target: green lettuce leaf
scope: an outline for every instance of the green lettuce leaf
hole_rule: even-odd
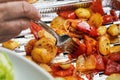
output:
[[[2,52],[0,52],[0,80],[14,80],[13,66],[9,58],[6,53]]]

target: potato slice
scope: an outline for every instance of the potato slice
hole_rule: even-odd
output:
[[[65,19],[59,16],[58,16],[54,18],[50,24],[50,27],[56,31],[59,35],[62,35],[67,34],[64,28],[64,25]]]
[[[34,46],[34,48],[31,53],[33,58],[33,60],[34,60],[39,63],[48,63],[56,56],[57,52],[57,48],[53,42],[52,43],[51,39],[43,37],[44,38],[42,38],[37,41],[36,42]],[[46,61],[45,59],[46,57]],[[38,58],[38,59],[37,60],[37,58]]]
[[[50,52],[49,54],[45,48],[39,48],[35,47],[32,51],[31,54],[34,61],[38,63],[48,63],[52,60]]]
[[[111,36],[115,36],[119,35],[119,29],[117,25],[115,24],[111,24],[113,25],[110,25],[107,31]]]
[[[83,8],[79,8],[75,10],[75,14],[76,14],[78,18],[83,19],[88,19],[91,15],[90,11],[87,9]]]
[[[120,45],[116,45],[118,46],[114,46],[110,47],[110,53],[113,53],[120,52]]]
[[[60,64],[60,66],[62,69],[66,69],[70,68],[70,65],[72,64]]]
[[[108,37],[104,35],[102,36],[100,36],[98,43],[99,46],[99,50],[102,55],[106,55],[110,53],[110,41]]]
[[[44,30],[40,30],[38,33],[38,35],[41,39],[43,37],[51,39],[51,40],[55,45],[56,41],[56,38],[51,35],[51,34]]]
[[[2,47],[12,50],[13,50],[19,46],[19,43],[16,41],[14,40],[10,40],[2,43]]]
[[[106,34],[107,28],[104,26],[99,26],[99,28],[97,28],[97,33],[98,31],[99,35],[103,35]]]
[[[89,22],[93,24],[94,26],[98,28],[98,27],[102,25],[102,16],[98,13],[93,14],[90,18],[89,21]]]
[[[107,80],[120,80],[120,74],[112,74],[105,79]]]

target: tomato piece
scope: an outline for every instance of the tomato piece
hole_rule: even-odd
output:
[[[107,75],[109,75],[115,73],[119,73],[120,75],[120,64],[116,62],[109,59],[106,66],[105,73]]]
[[[112,9],[111,8],[110,13],[113,17],[114,22],[115,21],[118,21],[119,19],[114,9]]]
[[[102,7],[102,0],[92,0],[92,6],[89,8],[91,8],[93,12],[97,12],[101,14],[103,16],[104,15],[104,11]]]
[[[98,36],[98,34],[96,28],[92,26],[85,21],[80,21],[82,22],[78,22],[76,26],[79,31],[87,34],[94,37]]]
[[[66,19],[76,19],[76,16],[74,11],[61,11],[57,13],[58,15]]]
[[[66,69],[62,69],[59,65],[61,65],[59,63],[55,63],[51,65],[52,72],[53,76],[60,76],[58,77],[62,76],[61,77],[69,76],[73,75],[73,71],[75,68],[71,63],[70,68]]]
[[[105,15],[103,16],[103,20],[102,24],[107,24],[111,22],[113,22],[113,16],[109,15]]]

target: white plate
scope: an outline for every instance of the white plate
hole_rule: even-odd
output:
[[[54,78],[47,72],[41,68],[41,67],[34,63],[28,60],[22,56],[17,55],[16,53],[7,49],[0,47],[0,51],[5,51],[3,52],[7,53],[8,56],[12,62],[14,69],[14,80],[54,80]]]

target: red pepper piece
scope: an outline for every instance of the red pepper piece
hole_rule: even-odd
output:
[[[102,7],[102,1],[100,0],[92,0],[92,6],[91,7],[92,11],[100,13],[103,17],[104,14],[104,11]]]
[[[58,15],[66,19],[76,19],[76,16],[74,11],[61,11],[57,13]]]
[[[119,73],[120,75],[120,64],[116,62],[109,59],[106,66],[105,73],[107,75],[109,75],[115,73]]]
[[[118,21],[119,19],[114,9],[112,9],[111,8],[110,13],[113,17],[114,22],[115,21]]]
[[[95,53],[96,53],[96,43],[97,43],[95,39],[93,39],[93,38],[86,35],[85,34],[84,38],[86,46],[86,54],[89,55]]]
[[[82,22],[78,22],[76,26],[79,31],[87,34],[93,37],[97,37],[98,35],[96,28],[90,25],[85,21],[80,21]]]
[[[78,56],[83,54],[86,53],[86,46],[83,42],[82,44],[79,40],[76,40],[76,42],[78,45],[77,50],[72,54],[73,58],[79,57]]]
[[[39,39],[38,33],[42,28],[38,25],[35,23],[31,21],[31,24],[30,29],[32,34],[33,34],[36,39]]]
[[[105,15],[103,16],[103,20],[102,24],[108,24],[112,22],[113,22],[113,16],[109,15]]]
[[[111,60],[120,62],[120,52],[116,52],[118,53],[111,53],[109,56],[109,57]]]
[[[61,77],[69,76],[73,75],[73,71],[75,68],[71,63],[70,68],[66,69],[62,69],[59,65],[61,65],[59,63],[55,63],[51,65],[52,72],[54,76],[60,76],[58,77],[62,76]]]
[[[99,70],[104,70],[105,68],[104,62],[102,56],[99,54],[95,54],[96,60],[96,69]]]

